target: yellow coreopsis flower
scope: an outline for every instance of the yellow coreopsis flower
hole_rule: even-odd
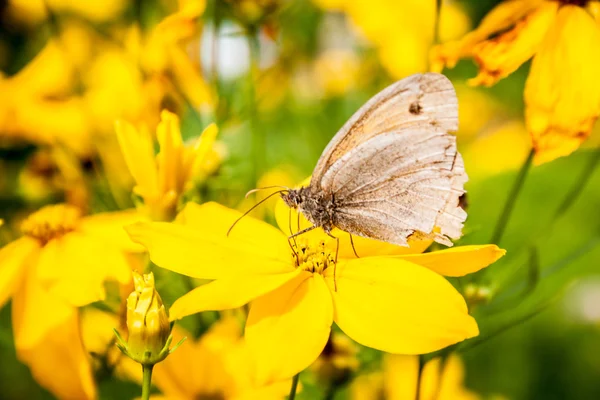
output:
[[[419,380],[419,361],[417,356],[393,355],[386,355],[383,362],[383,371],[360,376],[355,379],[351,386],[351,398],[356,400],[368,398],[377,398],[381,396],[388,400],[403,400],[407,399],[426,400],[476,400],[481,397],[464,387],[464,367],[459,357],[453,354],[443,362],[440,358],[436,358],[425,364]]]
[[[534,57],[525,89],[526,122],[535,150],[535,162],[540,164],[571,153],[589,136],[600,111],[600,82],[598,76],[600,61],[600,26],[598,20],[600,13],[600,6],[597,2],[558,0],[513,0],[501,3],[486,16],[478,28],[457,41],[448,43],[434,49],[432,55],[434,70],[441,70],[444,65],[453,67],[458,59],[468,57],[474,58],[479,67],[479,74],[469,82],[476,85],[491,85],[515,71],[520,65]]]
[[[285,381],[263,386],[254,385],[251,379],[252,364],[248,348],[241,336],[241,324],[233,315],[227,315],[212,325],[210,329],[198,339],[193,340],[191,334],[179,326],[174,327],[172,333],[174,342],[178,342],[184,338],[188,338],[179,350],[172,354],[163,361],[155,365],[153,371],[153,383],[162,393],[161,399],[168,400],[199,399],[209,398],[233,400],[273,399],[283,399],[289,391],[290,383]],[[141,382],[140,366],[125,360],[118,368],[119,373]]]
[[[104,282],[111,280],[124,284],[130,281],[130,271],[126,253],[140,249],[128,239],[122,227],[140,219],[136,213],[128,211],[81,217],[78,209],[68,205],[60,204],[45,207],[29,216],[22,224],[23,236],[0,249],[0,307],[12,297],[12,320],[17,356],[32,369],[34,376],[43,385],[61,398],[91,398],[89,384],[79,379],[91,380],[85,353],[80,347],[80,340],[72,338],[78,334],[78,307],[105,299]],[[61,359],[61,370],[52,369],[42,354],[53,354],[52,359]],[[75,391],[85,385],[84,396],[59,396],[62,390]]]
[[[217,135],[217,127],[213,124],[209,125],[192,146],[186,146],[182,139],[178,116],[168,111],[163,111],[161,115],[161,121],[157,128],[157,138],[161,149],[155,157],[153,141],[148,132],[142,129],[138,130],[128,122],[118,121],[116,125],[117,136],[128,167],[136,182],[133,192],[142,198],[146,211],[154,220],[167,220],[174,217],[180,196],[194,184],[194,179],[201,178],[203,173],[210,173],[214,166],[219,164],[219,157],[213,146]]]
[[[333,321],[351,338],[364,345],[392,353],[420,354],[434,351],[477,335],[477,322],[469,315],[464,298],[440,275],[459,276],[479,270],[501,257],[505,253],[494,245],[464,247],[419,255],[371,257],[365,252],[358,258],[345,258],[341,248],[337,263],[335,242],[319,230],[299,237],[290,243],[285,233],[261,221],[249,217],[243,218],[227,236],[228,230],[241,213],[214,203],[198,204],[189,203],[178,217],[178,223],[139,223],[128,228],[131,238],[148,248],[152,260],[158,265],[186,275],[214,281],[196,289],[176,301],[170,309],[171,318],[175,319],[206,310],[221,310],[239,307],[251,302],[245,333],[246,341],[255,360],[255,377],[260,384],[291,377],[311,364],[324,349]]]

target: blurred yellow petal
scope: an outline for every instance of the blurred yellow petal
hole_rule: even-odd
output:
[[[481,397],[468,390],[464,386],[464,367],[461,360],[456,354],[452,354],[443,362],[439,357],[432,360],[425,364],[421,375],[420,388],[420,400],[476,400]]]
[[[23,237],[7,245],[0,249],[0,309],[5,303],[20,286],[23,275],[30,266],[30,263],[34,262],[40,247],[39,243],[34,238]]]
[[[132,125],[125,121],[117,121],[115,126],[118,140],[128,168],[135,180],[137,184],[135,191],[142,197],[154,198],[158,196],[158,178],[153,145],[151,137],[146,130],[142,129],[138,130]]]
[[[528,26],[526,20],[530,14],[542,5],[547,6],[545,0],[513,0],[502,2],[488,13],[477,28],[457,41],[449,42],[433,48],[430,55],[432,71],[440,72],[446,66],[453,68],[459,59],[467,57],[475,57],[475,47],[487,41],[488,51],[496,51],[498,55],[506,56],[505,51],[511,51],[509,46],[504,45],[518,38],[517,33]],[[511,62],[510,68],[516,68],[520,64],[518,59],[522,59],[521,63],[534,54],[531,50],[528,58],[522,58],[526,56],[529,38],[522,38],[518,51],[508,57]],[[489,79],[487,84],[491,84],[492,74],[487,74]],[[489,57],[485,57],[485,61],[494,61]],[[496,44],[500,46],[497,50],[493,50]]]
[[[352,245],[354,242],[354,248],[359,257],[389,255],[396,255],[422,253],[430,246],[433,241],[432,239],[415,236],[409,239],[410,247],[403,247],[384,242],[362,237],[353,234],[351,242],[349,233],[335,228],[332,232],[333,236],[339,238],[339,252],[338,257],[342,259],[347,258],[356,258]],[[277,199],[275,207],[275,215],[278,226],[285,234],[289,236],[313,225],[302,215],[296,210],[288,208],[281,199]],[[315,230],[305,233],[306,237],[316,237],[323,234],[321,227]]]
[[[417,385],[419,377],[419,356],[387,354],[383,358],[384,384],[385,399],[392,400],[416,399],[417,393]],[[422,400],[421,396],[418,400]]]
[[[47,333],[32,347],[25,349],[17,349],[17,355],[20,360],[29,367],[34,378],[39,384],[59,399],[70,399],[75,400],[96,399],[97,395],[93,374],[88,353],[83,347],[79,329],[79,317],[75,311],[67,319],[63,320]]]
[[[206,284],[191,291],[175,301],[169,310],[170,320],[176,320],[195,313],[210,310],[215,310],[219,311],[241,307],[258,297],[274,290],[300,274],[302,271],[299,269],[291,272],[266,275],[260,275],[240,276],[232,278],[220,279]]]
[[[547,2],[518,22],[513,29],[489,40],[484,41],[473,46],[472,51],[479,68],[478,76],[470,80],[469,84],[490,86],[513,72],[526,61],[533,56],[540,46],[551,25],[554,21],[558,7],[558,2]]]
[[[439,275],[426,268],[406,261],[384,257],[370,257],[339,263],[337,267],[337,291],[332,291],[334,302],[334,320],[345,333],[360,344],[391,353],[402,354],[422,354],[438,350],[471,337],[477,336],[479,332],[475,320],[469,315],[465,301],[449,282]],[[329,288],[333,288],[333,271],[329,268],[326,272],[326,278]]]
[[[77,313],[77,308],[70,305],[62,299],[49,293],[36,278],[34,273],[29,272],[18,290],[13,296],[12,303],[12,318],[15,346],[18,351],[31,349],[39,344],[49,332],[55,329]]]
[[[218,132],[216,124],[212,123],[206,127],[202,133],[198,138],[194,147],[191,153],[191,159],[186,162],[190,163],[186,167],[192,177],[199,173],[203,163],[204,163],[212,150],[215,143]]]
[[[590,14],[578,6],[566,5],[560,8],[555,22],[545,38],[539,51],[533,61],[525,89],[526,117],[527,127],[531,135],[536,153],[534,161],[539,164],[567,155],[576,150],[589,135],[600,112],[600,81],[598,77],[598,65],[600,65],[600,52],[597,47],[600,42],[600,27]]]
[[[176,193],[180,193],[182,184],[180,181],[183,173],[181,164],[183,153],[183,145],[179,123],[179,118],[174,114],[166,110],[161,113],[161,121],[157,127],[157,138],[160,146],[160,150],[157,156],[157,161],[159,176],[159,189],[160,193],[167,193],[172,190]]]
[[[118,250],[99,241],[95,241],[77,232],[72,232],[60,238],[49,241],[41,251],[38,261],[37,274],[39,280],[53,294],[61,297],[74,306],[83,306],[104,299],[105,295],[104,285],[106,281],[112,280],[122,283],[130,282],[130,269],[125,255]]]
[[[274,291],[259,298],[252,303],[246,326],[245,338],[256,363],[256,381],[262,384],[288,378],[303,370],[316,360],[326,344],[330,332],[333,314],[329,291],[321,275],[304,272],[299,276]]]
[[[216,203],[206,203],[200,206],[189,202],[177,219],[180,224],[168,223],[137,223],[126,228],[134,241],[143,245],[148,249],[152,261],[162,267],[189,276],[206,279],[215,279],[243,275],[292,272],[292,255],[284,235],[272,226],[248,216],[242,219],[227,236],[227,231],[241,214]]]
[[[402,256],[398,256],[398,258],[420,265],[442,275],[455,277],[462,276],[479,271],[496,261],[507,252],[495,245],[471,245],[469,246],[461,246],[428,253]]]
[[[83,218],[80,225],[79,230],[85,234],[99,239],[105,243],[109,244],[114,247],[123,251],[137,252],[144,251],[143,247],[133,242],[123,227],[139,221],[146,220],[145,216],[135,210],[127,210],[123,211],[97,214]]]

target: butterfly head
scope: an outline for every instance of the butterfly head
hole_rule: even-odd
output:
[[[288,191],[282,192],[280,195],[285,204],[290,208],[297,209],[303,201],[302,188],[300,189],[291,189]]]

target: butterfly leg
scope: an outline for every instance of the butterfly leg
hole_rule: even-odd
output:
[[[339,250],[339,238],[332,235],[330,232],[326,231],[327,235],[336,240],[336,252],[334,264],[334,275],[333,279],[334,283],[334,291],[337,292],[337,284],[336,275],[338,258]]]
[[[316,228],[316,226],[312,226],[304,229],[289,236],[288,237],[288,243],[292,249],[293,252],[296,259],[297,266],[299,264],[299,260],[298,255],[294,248],[292,244],[292,240],[293,240],[295,244],[296,242],[295,238],[300,235],[312,230]]]
[[[360,258],[359,255],[358,255],[354,245],[353,238],[352,234],[349,233],[350,238],[350,242],[355,256],[357,257],[355,258]]]

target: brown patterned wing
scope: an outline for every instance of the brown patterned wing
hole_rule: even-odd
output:
[[[323,152],[312,174],[311,187],[318,190],[324,188],[322,180],[324,176],[334,163],[351,150],[376,136],[393,131],[401,134],[408,129],[426,125],[443,132],[454,131],[458,130],[458,108],[456,95],[452,83],[443,75],[434,73],[412,75],[391,85],[373,97],[352,116],[333,138]]]
[[[408,237],[414,234],[430,237],[446,245],[453,245],[449,238],[460,238],[466,214],[459,205],[459,198],[464,192],[463,186],[467,179],[462,159],[456,148],[456,138],[447,132],[457,129],[457,99],[451,83],[439,73],[412,76],[389,87],[369,101],[334,138],[316,168],[311,184],[312,188],[333,194],[335,203],[334,225],[353,234],[406,246]]]

